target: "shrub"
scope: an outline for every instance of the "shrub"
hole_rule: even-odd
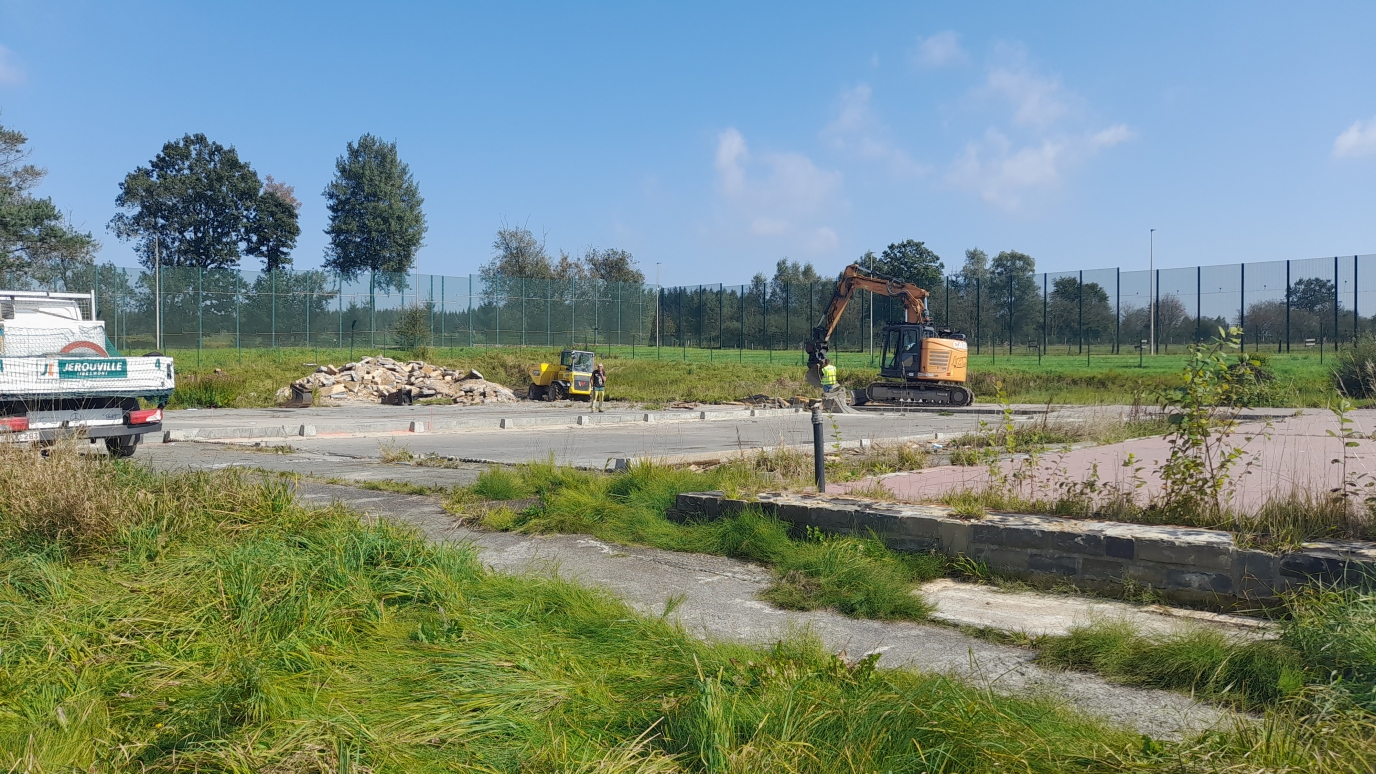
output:
[[[430,302],[403,308],[396,317],[392,329],[393,339],[396,345],[417,360],[425,360],[430,357],[429,348],[432,336],[431,321],[433,306]]]
[[[233,406],[238,398],[243,386],[242,380],[219,374],[211,374],[205,375],[191,374],[186,376],[179,376],[177,385],[169,403],[172,408],[220,408]]]
[[[1333,379],[1335,386],[1340,392],[1355,398],[1371,397],[1376,394],[1376,337],[1369,335],[1361,335],[1350,346],[1339,353],[1333,372]]]

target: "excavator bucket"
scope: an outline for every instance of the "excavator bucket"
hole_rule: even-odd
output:
[[[822,385],[821,381],[820,364],[813,364],[808,366],[806,377],[806,382],[815,388],[820,389]]]
[[[844,388],[834,390],[830,393],[824,394],[822,401],[822,410],[830,413],[859,414],[861,412],[850,406],[849,402],[851,395],[849,390]]]

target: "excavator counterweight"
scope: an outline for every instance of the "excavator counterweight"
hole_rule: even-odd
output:
[[[887,323],[882,332],[884,344],[880,370],[881,379],[858,391],[855,402],[899,406],[964,406],[973,403],[973,394],[965,385],[968,348],[963,334],[933,327],[927,305],[928,291],[916,285],[864,269],[857,264],[851,264],[841,273],[832,297],[804,349],[808,354],[808,383],[821,388],[820,368],[827,357],[831,337],[855,291],[861,289],[900,300],[905,309],[905,321]]]

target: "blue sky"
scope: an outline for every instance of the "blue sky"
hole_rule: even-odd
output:
[[[166,140],[196,131],[233,146],[260,172],[294,185],[304,204],[297,266],[318,266],[325,241],[322,191],[346,142],[367,131],[397,141],[421,188],[430,226],[418,270],[466,275],[490,257],[492,234],[503,221],[528,225],[555,251],[614,246],[632,250],[651,278],[662,261],[664,283],[743,282],[785,255],[832,274],[859,254],[908,237],[923,240],[956,269],[966,248],[1021,249],[1049,271],[1099,267],[1146,268],[1148,228],[1155,228],[1158,266],[1376,253],[1376,4],[1191,3],[687,4],[516,5],[437,3],[77,3],[0,1],[0,121],[30,135],[34,160],[51,171],[41,190],[104,241],[102,259],[130,266],[133,253],[105,230],[122,175],[151,158]]]

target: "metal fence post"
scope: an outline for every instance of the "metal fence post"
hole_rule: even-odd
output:
[[[520,345],[523,349],[526,344],[526,311],[524,286],[525,278],[522,276],[520,286],[520,294],[521,324]]]
[[[240,283],[242,280],[242,276],[236,272],[235,279],[235,330],[236,348],[239,362],[242,363],[241,320],[241,315],[240,311],[241,303],[241,294]]]
[[[1241,351],[1245,353],[1246,336],[1245,323],[1246,304],[1245,299],[1245,262],[1240,262],[1240,289],[1239,293],[1240,301],[1240,307],[1239,326],[1242,332],[1240,343]]]
[[[1333,260],[1333,278],[1334,294],[1333,299],[1334,303],[1333,318],[1333,339],[1335,352],[1338,351],[1339,332],[1339,304],[1340,300],[1339,289],[1339,257],[1335,256]]]
[[[1286,282],[1285,305],[1285,352],[1290,352],[1291,346],[1291,298],[1292,294],[1291,273],[1291,261],[1286,259]]]
[[[1084,344],[1083,317],[1083,295],[1084,289],[1083,270],[1079,271],[1077,296],[1078,306],[1078,326],[1079,330],[1078,337],[1079,344],[1078,349],[1080,354],[1083,354]]]
[[[203,316],[204,304],[203,281],[203,267],[198,266],[198,327],[197,350],[197,363],[199,368],[201,364],[201,356],[203,345]]]
[[[473,346],[473,275],[469,274],[469,285],[467,299],[467,311],[466,315],[468,324],[468,346],[471,350]]]
[[[1039,354],[1045,351],[1047,342],[1048,334],[1047,330],[1048,322],[1048,289],[1049,273],[1043,272],[1043,316]]]
[[[1197,290],[1196,297],[1197,301],[1196,324],[1196,330],[1195,343],[1201,342],[1202,332],[1202,267],[1197,266]]]
[[[981,286],[980,277],[975,277],[975,332],[976,354],[980,354],[981,336]]]
[[[1358,327],[1360,318],[1359,311],[1359,294],[1358,255],[1353,255],[1353,278],[1354,288],[1353,292],[1354,298],[1353,310],[1354,314],[1353,335],[1353,340],[1355,344],[1359,331]]]

